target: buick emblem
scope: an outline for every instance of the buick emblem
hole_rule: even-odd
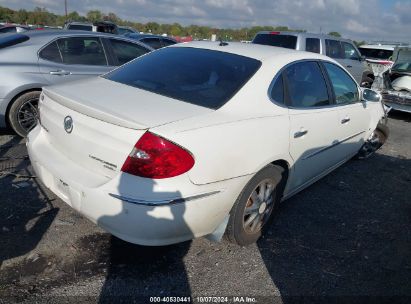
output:
[[[73,129],[73,118],[72,120],[71,116],[66,116],[64,119],[64,128],[67,133],[71,133]]]

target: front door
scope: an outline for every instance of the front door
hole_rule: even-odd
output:
[[[339,113],[337,108],[331,105],[330,88],[328,88],[322,71],[318,62],[314,61],[303,61],[290,66],[284,71],[288,92],[287,101],[289,108],[290,130],[290,154],[294,161],[294,170],[289,182],[289,186],[290,190],[298,188],[324,172],[338,162],[338,158],[335,153],[335,144],[339,140],[337,132],[339,125]]]

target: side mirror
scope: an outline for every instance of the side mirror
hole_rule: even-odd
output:
[[[361,55],[360,60],[360,61],[364,62],[362,61],[366,61],[366,57],[363,55]]]
[[[379,93],[375,91],[370,89],[364,88],[361,93],[361,98],[363,101],[376,102],[380,102],[382,98],[382,97]]]

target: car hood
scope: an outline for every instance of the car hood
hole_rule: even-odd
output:
[[[79,81],[75,81],[59,85],[43,88],[45,94],[57,102],[71,109],[81,113],[103,121],[124,127],[134,129],[146,129],[157,126],[212,112],[213,110],[170,98],[140,89],[122,84],[100,77]]]

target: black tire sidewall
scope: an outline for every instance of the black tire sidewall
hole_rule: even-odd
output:
[[[37,98],[38,99],[41,93],[41,91],[31,91],[23,94],[16,99],[14,101],[10,107],[9,113],[8,114],[8,118],[10,126],[18,135],[22,137],[26,137],[27,136],[27,132],[22,128],[18,122],[18,112],[21,106],[27,101],[31,99]]]
[[[246,185],[236,201],[230,213],[230,217],[226,232],[227,237],[230,241],[240,245],[248,245],[256,242],[260,237],[274,216],[279,206],[280,198],[279,191],[281,179],[281,171],[277,166],[269,165],[257,173]],[[274,205],[268,220],[261,230],[253,234],[245,232],[243,225],[244,215],[244,209],[251,194],[261,181],[266,179],[272,179],[276,185],[273,192],[274,200]]]

